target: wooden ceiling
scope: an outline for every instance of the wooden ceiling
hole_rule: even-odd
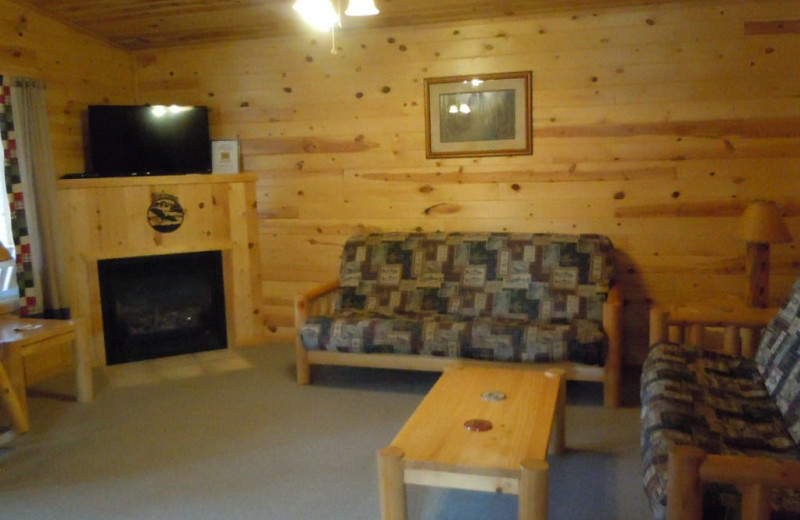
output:
[[[286,35],[313,31],[302,22],[292,8],[294,0],[14,0],[19,3],[126,49],[134,50]],[[381,12],[379,16],[360,18],[346,17],[345,28],[366,28],[389,27],[507,17],[550,12],[609,8],[625,6],[670,3],[676,0],[374,0]],[[340,0],[342,12],[348,0]]]

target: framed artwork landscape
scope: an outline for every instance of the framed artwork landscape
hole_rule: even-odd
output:
[[[431,158],[518,155],[532,154],[532,120],[531,93],[532,71],[470,75],[425,79],[426,157]]]

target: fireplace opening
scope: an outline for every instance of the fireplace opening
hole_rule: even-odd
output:
[[[224,292],[221,251],[98,260],[99,281],[107,365],[116,364],[224,348],[227,344]]]

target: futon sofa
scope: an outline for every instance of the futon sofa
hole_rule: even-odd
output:
[[[523,234],[502,232],[471,233],[415,232],[367,234],[349,237],[342,250],[340,278],[297,297],[295,307],[297,379],[300,384],[310,383],[311,365],[336,365],[438,371],[456,361],[463,364],[482,363],[544,369],[557,365],[565,370],[567,379],[604,382],[604,404],[618,407],[622,351],[622,297],[620,287],[614,284],[614,250],[608,238],[600,235]]]
[[[800,447],[800,282],[799,278],[781,309],[752,309],[727,305],[697,310],[677,309],[673,312],[655,309],[651,316],[652,345],[643,367],[641,382],[642,420],[641,430],[644,485],[655,518],[675,520],[724,519],[800,519]],[[708,326],[724,338],[715,349],[706,348],[712,336],[703,333]],[[755,331],[759,334],[749,347],[740,343]],[[675,330],[678,337],[666,342]]]

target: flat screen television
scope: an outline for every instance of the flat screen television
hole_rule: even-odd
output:
[[[150,175],[166,175],[196,173],[211,173],[211,147],[207,107],[200,106],[120,105],[89,105],[88,110],[88,142],[86,162],[87,173],[100,177]]]

